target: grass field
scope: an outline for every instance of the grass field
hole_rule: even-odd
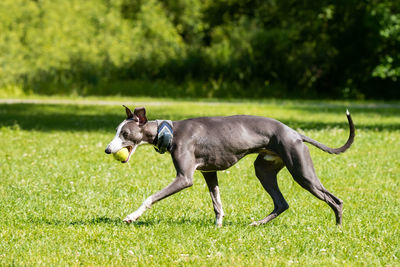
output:
[[[137,223],[126,225],[120,220],[136,209],[146,197],[161,189],[173,180],[175,173],[169,154],[160,155],[150,146],[140,147],[128,164],[120,164],[104,153],[105,147],[114,135],[114,129],[124,118],[124,111],[118,103],[95,105],[88,102],[52,104],[0,104],[0,265],[169,265],[223,266],[312,265],[316,266],[339,265],[400,266],[400,108],[395,105],[369,105],[336,102],[331,103],[276,101],[208,103],[193,101],[165,101],[158,99],[146,104],[149,119],[180,119],[197,116],[241,114],[252,114],[276,118],[307,135],[332,147],[342,146],[349,134],[344,110],[349,107],[356,125],[356,141],[349,151],[339,156],[329,155],[309,145],[317,173],[325,187],[344,201],[343,227],[336,227],[332,210],[298,185],[284,169],[279,176],[280,187],[290,206],[289,210],[269,224],[259,227],[248,227],[252,220],[264,218],[273,208],[272,202],[255,177],[253,167],[254,155],[248,156],[230,169],[219,174],[221,195],[226,215],[223,228],[214,227],[214,213],[206,185],[200,173],[195,174],[193,186],[156,204],[141,217]],[[135,103],[134,99],[126,99],[125,104]]]

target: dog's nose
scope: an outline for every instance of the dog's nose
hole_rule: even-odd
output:
[[[106,155],[107,154],[111,154],[111,149],[107,147],[105,150]]]

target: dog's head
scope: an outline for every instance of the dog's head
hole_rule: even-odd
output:
[[[121,149],[126,147],[128,149],[129,153],[128,159],[124,163],[129,161],[131,156],[139,145],[143,143],[143,139],[144,135],[143,130],[143,126],[147,123],[146,112],[144,107],[136,107],[133,113],[128,107],[124,106],[126,111],[127,118],[122,122],[119,125],[116,130],[116,134],[113,140],[109,144],[106,148],[105,152],[108,154],[115,153]]]

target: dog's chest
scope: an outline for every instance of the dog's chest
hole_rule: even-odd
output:
[[[227,169],[233,165],[244,156],[242,155],[237,155],[233,153],[226,152],[218,150],[214,150],[212,151],[207,151],[207,153],[200,153],[196,155],[196,159],[198,167],[197,168],[198,170],[207,171],[214,171],[223,170]]]

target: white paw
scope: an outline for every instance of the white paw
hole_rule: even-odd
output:
[[[151,207],[152,201],[152,196],[148,197],[136,211],[128,215],[123,221],[129,224],[136,221],[145,211]]]
[[[255,221],[253,222],[248,226],[258,226],[261,224],[257,221]]]
[[[140,216],[136,216],[133,212],[133,214],[131,214],[127,216],[126,217],[123,221],[124,222],[128,224],[129,224],[136,221],[139,217]]]
[[[218,218],[217,217],[215,224],[218,228],[221,227],[222,227],[223,217],[222,216]]]

